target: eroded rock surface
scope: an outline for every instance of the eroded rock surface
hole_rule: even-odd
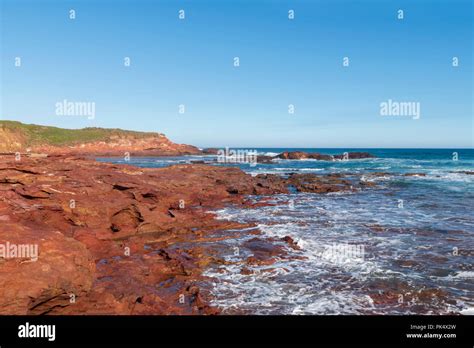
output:
[[[225,231],[245,228],[253,225],[215,219],[210,210],[230,205],[251,206],[248,195],[262,196],[289,192],[292,187],[300,192],[326,193],[354,189],[357,183],[341,175],[290,174],[287,178],[269,174],[250,176],[238,168],[193,164],[151,169],[97,162],[78,157],[58,155],[41,158],[23,156],[18,162],[13,155],[3,155],[0,161],[0,243],[33,244],[38,245],[38,260],[0,258],[0,314],[218,314],[218,309],[209,306],[207,296],[198,285],[206,281],[202,271],[212,264],[225,264],[211,243],[202,243],[233,237]],[[279,255],[284,255],[298,246],[288,238],[273,245],[271,240],[259,237],[242,246],[254,252],[248,263],[270,263]],[[245,233],[260,233],[257,229]]]

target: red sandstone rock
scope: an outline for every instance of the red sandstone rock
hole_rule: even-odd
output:
[[[290,236],[286,236],[280,239],[285,242],[292,248],[296,250],[299,250],[300,248],[296,242]]]
[[[199,289],[202,270],[212,263],[222,262],[209,247],[200,247],[197,241],[206,240],[206,235],[217,230],[236,229],[250,226],[228,221],[218,221],[206,210],[230,204],[244,204],[246,194],[268,194],[287,191],[281,181],[268,182],[251,177],[239,169],[200,165],[181,165],[159,169],[141,169],[129,166],[101,163],[72,157],[58,156],[46,158],[24,158],[16,162],[13,156],[1,156],[0,164],[0,236],[7,241],[18,241],[41,244],[38,262],[24,263],[13,260],[0,260],[3,285],[0,294],[0,313],[99,314],[174,314],[216,313],[216,309],[209,307]],[[195,245],[186,250],[177,247],[183,243]],[[68,302],[71,292],[77,297],[74,303]],[[48,268],[48,272],[41,271],[43,266]]]
[[[36,226],[29,227],[25,224],[17,223],[15,218],[8,215],[7,207],[3,205],[0,211],[5,221],[1,225],[0,244],[4,245],[7,243],[16,245],[31,246],[37,245],[38,251],[37,260],[30,258],[0,258],[0,314],[43,314],[70,305],[73,297],[78,298],[84,296],[91,290],[95,274],[95,265],[91,256],[85,245],[55,230]],[[6,220],[5,216],[10,216]]]
[[[57,155],[43,158],[22,157],[21,161],[15,161],[14,156],[0,156],[0,237],[2,242],[13,242],[39,245],[39,259],[35,262],[13,259],[0,260],[0,314],[213,314],[219,311],[207,305],[207,294],[201,290],[203,270],[212,265],[226,264],[209,241],[233,238],[224,231],[252,227],[253,225],[215,219],[210,210],[232,204],[244,207],[250,205],[246,195],[269,195],[288,192],[288,185],[294,185],[298,191],[320,193],[351,189],[351,183],[340,175],[293,174],[286,178],[270,174],[253,177],[236,168],[195,164],[153,169],[103,163],[77,157]],[[253,238],[242,245],[254,254],[246,262],[255,265],[268,265],[287,254],[288,249],[282,242]],[[284,238],[289,247],[296,247],[292,240]],[[259,233],[254,229],[244,232],[248,234]],[[70,302],[71,294],[75,295],[75,302]]]
[[[32,148],[31,151],[37,153],[45,153],[50,155],[61,154],[81,156],[109,157],[118,156],[120,157],[131,156],[143,157],[148,156],[177,156],[184,155],[201,154],[200,150],[194,146],[181,144],[176,144],[172,142],[164,136],[152,137],[140,139],[117,139],[107,142],[99,142],[83,143],[66,147],[60,146],[43,145]]]
[[[93,156],[170,156],[203,153],[194,146],[172,143],[164,134],[152,132],[138,132],[116,129],[88,128],[75,130],[36,125],[26,125],[19,122],[9,121],[0,121],[0,153],[5,153],[42,154],[54,155],[59,154]]]

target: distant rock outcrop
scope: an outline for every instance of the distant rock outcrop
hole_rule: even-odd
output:
[[[204,153],[202,154],[213,155],[217,155],[219,153],[219,149],[217,148],[207,148],[202,151]]]
[[[372,158],[376,157],[366,152],[347,152],[343,154],[333,155],[329,155],[317,153],[313,153],[298,151],[293,152],[284,152],[276,156],[276,158],[293,160],[308,159],[324,160],[329,161],[335,160],[354,159]]]
[[[164,135],[160,133],[128,131],[119,129],[89,128],[79,129],[65,129],[54,127],[25,124],[13,121],[0,121],[0,153],[13,153],[17,152],[26,153],[67,154],[93,156],[123,156],[127,153],[131,156],[159,156],[197,154],[202,153],[199,149],[193,146],[173,143]]]
[[[360,159],[367,158],[372,158],[376,157],[367,152],[346,152],[342,154],[332,155],[299,151],[287,151],[274,156],[262,155],[257,155],[257,162],[263,164],[273,164],[275,159],[298,160],[310,159],[327,161],[342,160]],[[217,155],[220,149],[214,148],[203,149],[203,154],[213,155]]]

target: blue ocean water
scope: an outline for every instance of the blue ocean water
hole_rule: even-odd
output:
[[[359,175],[362,180],[376,182],[376,187],[356,192],[329,194],[296,193],[272,196],[275,205],[249,209],[226,208],[217,212],[218,218],[257,223],[265,237],[278,239],[287,236],[292,237],[301,249],[291,253],[297,258],[280,259],[273,265],[251,267],[252,274],[241,274],[242,262],[250,255],[248,250],[240,250],[237,255],[232,251],[254,235],[225,240],[224,256],[230,263],[208,271],[214,303],[228,313],[283,314],[429,314],[452,313],[472,314],[474,310],[474,177],[474,149],[267,149],[257,149],[260,154],[272,155],[285,151],[300,151],[338,154],[348,151],[367,151],[377,158],[343,161],[279,160],[272,164],[214,164],[219,165],[234,165],[251,174],[268,173],[287,175],[294,172],[322,174],[331,173],[349,173]],[[211,161],[216,156],[187,156],[168,158],[134,158],[125,163],[146,167],[159,167],[202,160]],[[356,246],[363,249],[363,258],[353,258],[350,254],[329,252],[336,250],[352,250],[346,246]],[[123,164],[122,159],[99,159]],[[370,176],[375,172],[385,172],[383,176]],[[421,173],[425,175],[405,176],[400,174]]]

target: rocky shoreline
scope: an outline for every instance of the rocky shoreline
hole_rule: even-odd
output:
[[[374,158],[376,157],[367,152],[345,152],[341,154],[332,155],[328,155],[315,152],[292,151],[290,152],[283,152],[273,156],[265,155],[256,155],[256,162],[263,164],[272,164],[276,160],[305,160],[309,159],[314,160],[330,161],[343,160],[350,160],[359,159]],[[202,150],[202,154],[207,155],[218,155],[225,152],[224,150],[215,148],[210,148]]]
[[[2,155],[0,159],[0,218],[2,230],[0,243],[37,245],[39,250],[38,261],[22,258],[0,258],[0,313],[6,314],[217,314],[219,310],[208,305],[207,294],[201,291],[199,284],[207,280],[201,275],[208,265],[226,263],[210,243],[217,238],[232,238],[226,230],[249,228],[255,239],[242,246],[254,253],[247,263],[272,263],[276,256],[285,254],[298,246],[289,237],[277,242],[259,237],[260,232],[254,226],[228,221],[216,220],[211,210],[231,205],[235,205],[245,208],[253,205],[248,195],[266,196],[290,191],[322,193],[361,189],[366,186],[364,182],[347,178],[343,175],[290,174],[285,177],[268,174],[251,176],[236,168],[197,164],[177,165],[156,169],[102,163],[73,155],[52,155],[45,157],[24,156],[19,160],[13,155]]]
[[[229,221],[217,220],[211,211],[231,205],[244,208],[265,204],[265,198],[257,203],[248,197],[294,192],[324,193],[359,190],[373,185],[355,177],[339,174],[322,175],[289,173],[283,176],[268,174],[252,176],[235,167],[212,166],[215,161],[198,161],[191,164],[152,169],[98,162],[93,158],[112,156],[170,156],[216,154],[218,149],[201,150],[193,146],[173,143],[162,134],[98,128],[87,128],[75,130],[2,121],[0,125],[0,208],[0,314],[218,314],[219,310],[210,306],[208,296],[199,286],[209,281],[202,274],[211,265],[220,265],[226,263],[212,242],[233,237],[229,230],[242,230],[256,237],[240,246],[253,254],[242,267],[242,275],[249,271],[246,265],[271,264],[279,257],[285,257],[299,246],[289,237],[276,240],[260,237],[256,226]],[[257,162],[270,163],[275,159],[298,159],[337,160],[373,157],[366,153],[349,153],[333,156],[301,152],[286,152],[274,157],[258,156]],[[36,255],[21,254],[29,249],[38,251]]]

